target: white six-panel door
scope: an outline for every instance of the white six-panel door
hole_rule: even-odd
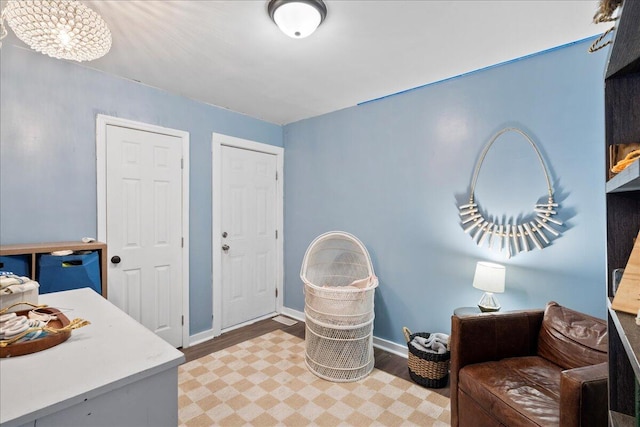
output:
[[[222,214],[221,221],[222,241],[222,329],[229,328],[276,311],[276,155],[232,147],[221,146],[222,183],[221,188]]]
[[[106,220],[109,261],[108,266],[109,299],[115,304],[148,328],[176,347],[182,346],[182,197],[181,138],[123,127],[108,125],[106,133],[106,167],[107,171],[106,194]]]

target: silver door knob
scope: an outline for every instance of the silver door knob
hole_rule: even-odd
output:
[[[228,251],[230,249],[229,245],[225,244],[222,246],[222,250],[224,251]]]

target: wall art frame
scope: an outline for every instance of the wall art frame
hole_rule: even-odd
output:
[[[549,173],[539,149],[530,137],[521,128],[509,127],[498,131],[484,147],[476,164],[471,183],[468,203],[463,204],[458,207],[463,231],[471,236],[472,240],[482,247],[486,244],[488,248],[497,250],[504,253],[508,259],[522,252],[537,248],[541,250],[546,247],[561,234],[558,228],[564,223],[555,217],[558,213],[559,205],[555,202],[553,188],[549,177]],[[522,217],[522,221],[510,220],[501,220],[496,217],[486,218],[475,199],[475,190],[478,177],[485,158],[489,150],[500,136],[508,132],[515,132],[523,136],[533,149],[536,154],[545,177],[548,193],[547,203],[534,203],[533,213]]]

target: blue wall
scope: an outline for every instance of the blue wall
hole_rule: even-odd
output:
[[[190,295],[191,335],[211,328],[211,132],[216,132],[276,145],[285,147],[285,306],[302,311],[304,304],[299,269],[306,246],[320,233],[337,228],[353,233],[368,246],[381,284],[376,293],[375,336],[402,343],[401,326],[427,331],[448,331],[453,308],[474,305],[482,293],[470,287],[476,260],[492,260],[507,265],[507,290],[498,296],[505,310],[543,306],[549,299],[601,317],[605,316],[603,279],[605,262],[603,169],[604,153],[603,73],[606,53],[586,54],[587,41],[287,126],[281,127],[112,76],[5,44],[1,49],[0,206],[0,244],[78,239],[96,234],[95,116],[103,114],[189,131],[191,144],[190,197]],[[530,134],[541,149],[551,173],[564,221],[563,235],[544,251],[534,250],[506,260],[501,254],[478,248],[460,228],[457,204],[467,198],[471,176],[480,151],[495,132],[506,126],[519,126]],[[534,153],[522,138],[504,135],[492,148],[482,169],[475,196],[490,215],[516,216],[529,214],[533,204],[547,193]]]
[[[282,147],[282,127],[223,109],[197,102],[137,83],[108,75],[76,64],[55,59],[5,43],[0,50],[1,66],[0,195],[0,244],[79,240],[85,236],[97,236],[96,202],[96,170],[95,127],[97,114],[104,114],[186,131],[190,133],[190,333],[194,334],[211,328],[212,304],[211,270],[212,266],[211,229],[211,140],[213,132],[225,134]]]
[[[551,300],[603,318],[605,314],[604,274],[605,259],[603,74],[606,54],[587,55],[588,40],[357,106],[285,126],[285,306],[298,310],[305,308],[299,271],[306,247],[319,234],[333,229],[354,233],[368,248],[381,283],[376,293],[374,336],[403,344],[402,325],[414,331],[450,331],[450,317],[455,307],[476,305],[482,293],[471,286],[476,261],[489,260],[507,265],[506,292],[497,296],[505,310],[541,307]],[[462,231],[456,204],[467,199],[472,173],[482,148],[499,129],[513,125],[526,131],[540,148],[550,171],[557,201],[561,204],[559,217],[566,222],[562,236],[542,251],[536,249],[507,259],[501,254],[478,246]],[[514,219],[531,213],[539,198],[546,202],[547,187],[535,153],[522,137],[510,133],[497,140],[482,167],[475,198],[489,215]]]

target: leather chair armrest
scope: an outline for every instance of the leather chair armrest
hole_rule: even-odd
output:
[[[451,361],[450,368],[451,422],[454,427],[458,425],[458,371],[466,365],[510,357],[527,356],[536,354],[538,337],[544,314],[544,310],[526,310],[522,311],[491,313],[486,313],[470,316],[452,316],[450,341]]]
[[[458,369],[470,364],[512,357],[527,356],[536,354],[538,337],[543,317],[544,310],[527,310],[510,312],[490,313],[468,316],[452,316],[452,323],[450,345],[453,366]]]
[[[571,427],[584,427],[607,426],[608,420],[608,396],[607,392],[608,364],[604,362],[599,364],[562,371],[560,386],[560,425]]]

